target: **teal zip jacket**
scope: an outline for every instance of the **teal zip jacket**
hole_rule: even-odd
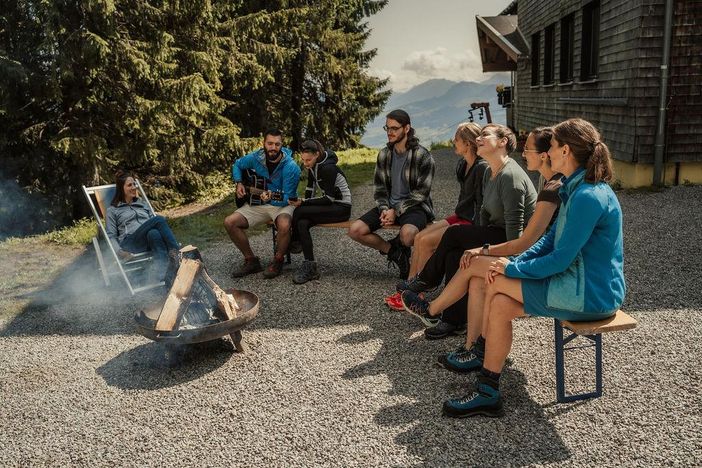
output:
[[[242,181],[242,171],[246,169],[254,169],[257,175],[269,180],[267,187],[270,190],[283,192],[283,199],[279,201],[271,200],[270,204],[276,206],[288,206],[288,198],[293,197],[297,197],[297,189],[300,178],[301,171],[299,167],[292,158],[292,151],[286,147],[281,148],[283,156],[280,162],[273,172],[273,174],[269,174],[265,159],[266,155],[264,149],[259,149],[248,154],[236,160],[232,167],[232,173],[233,181],[237,183]]]
[[[584,181],[585,169],[580,169],[564,181],[559,193],[563,202],[555,224],[538,242],[507,265],[505,275],[512,278],[533,279],[548,279],[547,306],[577,312],[609,314],[620,307],[625,296],[626,287],[623,269],[623,239],[621,207],[612,189],[605,183],[590,184]]]

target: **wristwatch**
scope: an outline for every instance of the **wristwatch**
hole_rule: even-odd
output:
[[[489,249],[490,245],[489,243],[485,243],[482,248],[481,253],[483,255],[488,256],[489,254]]]

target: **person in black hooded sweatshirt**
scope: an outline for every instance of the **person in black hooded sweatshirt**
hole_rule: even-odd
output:
[[[302,284],[308,281],[320,278],[319,269],[314,257],[313,246],[310,228],[320,223],[332,223],[346,221],[350,218],[351,210],[351,192],[345,175],[337,165],[338,157],[333,151],[324,148],[317,140],[307,140],[301,144],[301,159],[304,166],[307,170],[307,186],[305,192],[305,200],[289,200],[289,204],[296,206],[293,216],[292,225],[293,232],[292,237],[291,252],[296,253],[301,248],[305,260],[293,277],[293,283]]]

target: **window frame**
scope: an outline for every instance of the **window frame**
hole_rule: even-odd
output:
[[[541,31],[537,31],[531,35],[531,86],[539,86],[540,64],[540,53]]]
[[[575,15],[572,13],[562,18],[560,22],[560,49],[559,72],[559,83],[572,83],[574,79],[574,45]]]
[[[555,35],[556,23],[552,23],[544,29],[544,56],[543,85],[553,85],[555,82]]]
[[[591,81],[597,79],[599,72],[599,50],[600,28],[600,4],[599,0],[594,0],[583,6],[582,11],[581,57],[580,78],[581,81]]]

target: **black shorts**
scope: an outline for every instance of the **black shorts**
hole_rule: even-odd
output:
[[[420,231],[426,227],[428,223],[427,214],[421,207],[412,207],[406,211],[400,216],[396,218],[395,224],[402,226],[406,224],[410,224],[418,228]],[[369,226],[371,232],[374,232],[382,227],[380,220],[380,210],[376,207],[363,214],[359,219]]]

